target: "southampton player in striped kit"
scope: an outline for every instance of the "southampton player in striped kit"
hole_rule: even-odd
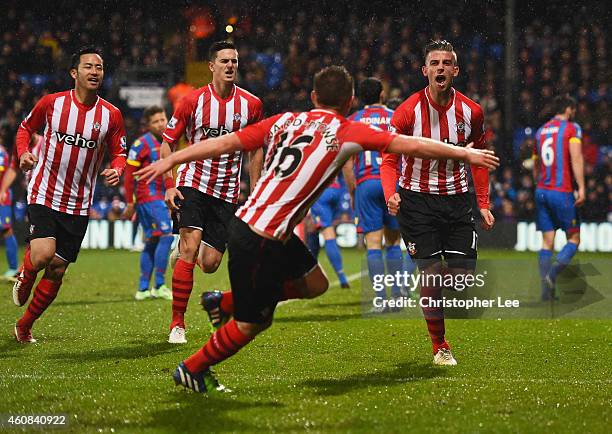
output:
[[[222,390],[209,368],[233,355],[271,325],[275,308],[279,301],[294,298],[315,297],[327,291],[328,281],[322,269],[307,248],[293,231],[322,191],[331,183],[348,158],[362,150],[397,152],[432,158],[454,158],[493,167],[498,163],[490,151],[478,151],[448,145],[428,139],[400,136],[390,132],[377,130],[345,118],[353,100],[353,79],[344,67],[330,66],[316,74],[311,98],[315,108],[309,112],[280,114],[226,136],[199,143],[141,170],[137,174],[147,179],[161,175],[177,163],[214,157],[223,153],[245,150],[249,151],[267,146],[264,172],[252,193],[233,219],[228,242],[229,260],[228,265],[232,291],[223,293],[232,296],[234,317],[217,330],[200,350],[179,364],[173,376],[176,383],[199,392],[213,392]]]
[[[118,185],[126,160],[126,140],[122,116],[117,108],[97,95],[104,78],[104,65],[100,52],[92,47],[85,47],[72,56],[70,75],[75,81],[75,89],[48,95],[39,100],[31,112],[20,125],[16,137],[20,168],[25,171],[34,170],[28,186],[28,215],[30,224],[29,247],[26,251],[22,267],[13,289],[13,298],[16,305],[21,306],[26,303],[39,271],[44,269],[44,274],[34,291],[34,295],[23,316],[17,323],[14,330],[16,339],[20,342],[35,342],[31,333],[32,325],[55,299],[61,285],[63,276],[69,264],[75,262],[88,224],[88,217],[97,176],[107,148],[111,158],[110,167],[100,172],[109,185]],[[32,134],[44,128],[44,141],[37,157],[28,150]]]
[[[193,272],[199,250],[200,265],[205,273],[215,273],[226,249],[228,225],[235,210],[240,188],[241,152],[236,151],[208,159],[182,164],[178,169],[176,182],[169,171],[164,178],[166,189],[166,202],[170,209],[178,212],[180,254],[173,271],[172,284],[173,299],[169,343],[186,343],[184,317],[193,286]],[[228,134],[262,119],[262,104],[258,97],[235,85],[238,63],[238,53],[233,44],[224,41],[214,43],[209,50],[209,66],[212,73],[212,83],[196,90],[184,97],[163,134],[162,158],[171,154],[171,149],[185,132],[190,144],[203,140]],[[261,169],[261,158],[254,158],[251,167],[251,180],[253,185]]]
[[[381,170],[383,187],[390,212],[397,215],[404,241],[411,256],[415,259],[420,270],[425,275],[439,275],[443,273],[465,274],[473,272],[477,255],[477,238],[472,211],[472,198],[468,191],[467,167],[465,163],[438,159],[423,159],[405,155],[401,157],[401,167],[399,179],[399,191],[395,191],[398,180],[398,155],[384,155]],[[485,148],[483,111],[480,106],[453,88],[452,82],[459,72],[456,54],[448,41],[431,41],[425,48],[425,64],[422,68],[422,74],[428,78],[429,86],[413,94],[396,109],[391,123],[398,133],[434,138],[461,147],[472,141],[476,148]],[[432,343],[435,365],[457,365],[446,340],[443,308],[422,307]],[[488,169],[473,167],[472,173],[483,229],[490,230],[495,222],[489,208],[489,192]],[[441,298],[442,287],[423,285],[420,298],[424,301]]]
[[[393,275],[403,269],[412,275],[415,267],[410,257],[406,255],[406,262],[404,268],[400,240],[399,226],[395,217],[391,216],[388,212],[380,178],[380,165],[382,158],[378,152],[372,151],[366,151],[357,155],[347,161],[344,170],[345,178],[354,203],[358,227],[364,232],[367,249],[367,260],[369,276],[371,280],[377,275],[385,275],[385,261],[387,273]],[[359,87],[359,96],[365,107],[353,114],[348,118],[383,130],[391,131],[390,123],[394,111],[383,105],[384,95],[382,82],[373,76],[362,81]],[[391,295],[396,298],[401,296],[400,287],[394,286]],[[383,228],[386,252],[384,261],[382,251]],[[386,291],[384,289],[375,295],[386,299]],[[386,309],[373,307],[372,312],[381,313]]]
[[[144,167],[160,159],[161,136],[167,126],[167,119],[164,109],[158,106],[146,107],[143,113],[143,117],[149,131],[137,139],[130,148],[128,154],[124,183],[127,206],[123,214],[124,218],[131,219],[136,212],[144,233],[144,248],[141,254],[139,287],[135,296],[135,300],[145,300],[151,298],[160,298],[171,300],[173,295],[170,290],[165,284],[165,276],[170,248],[173,241],[171,217],[165,202],[165,190],[161,178],[150,184],[138,181],[132,174],[139,168]],[[150,278],[154,271],[154,287],[149,291]]]
[[[536,217],[536,228],[542,232],[543,244],[538,256],[542,285],[542,300],[556,299],[555,284],[558,274],[568,265],[578,249],[580,242],[580,222],[576,207],[582,206],[585,201],[584,163],[582,153],[582,132],[580,126],[573,121],[576,113],[576,100],[566,95],[560,95],[554,99],[555,116],[540,128],[536,134],[536,146],[534,150],[534,178],[537,184],[535,195],[537,212]],[[556,229],[562,229],[567,234],[567,244],[558,252],[554,265],[552,259]],[[574,179],[578,188],[574,196]]]

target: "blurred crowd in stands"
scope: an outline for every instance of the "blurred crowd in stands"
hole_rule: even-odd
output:
[[[42,94],[71,88],[72,84],[67,73],[70,55],[80,45],[95,44],[103,48],[106,71],[103,95],[122,109],[130,142],[141,133],[140,112],[130,109],[112,89],[111,82],[115,72],[133,67],[167,66],[172,69],[178,82],[184,75],[187,56],[208,42],[225,37],[225,23],[231,18],[235,24],[230,35],[240,50],[239,84],[262,98],[267,115],[286,110],[308,110],[312,75],[323,66],[342,62],[360,80],[373,74],[383,80],[390,104],[396,104],[426,84],[420,70],[423,61],[421,49],[429,39],[440,38],[450,40],[456,48],[461,69],[455,87],[480,103],[485,111],[488,143],[503,156],[503,166],[491,176],[494,213],[501,221],[532,220],[534,216],[533,181],[531,174],[531,157],[536,129],[551,117],[551,100],[557,93],[568,93],[578,99],[577,122],[582,126],[587,182],[587,201],[582,214],[584,220],[605,221],[612,215],[612,143],[610,132],[612,93],[609,68],[610,48],[605,21],[586,6],[552,11],[545,17],[527,9],[518,14],[516,26],[517,44],[513,110],[514,130],[511,135],[503,128],[504,71],[503,2],[492,2],[475,9],[468,2],[431,19],[429,7],[417,12],[404,5],[397,9],[350,8],[335,4],[325,11],[306,2],[285,14],[282,2],[272,1],[268,8],[251,1],[240,1],[217,6],[211,15],[217,22],[215,34],[206,39],[191,43],[198,26],[198,10],[175,8],[141,8],[125,5],[116,12],[95,6],[62,12],[56,7],[47,14],[20,7],[17,1],[9,1],[0,31],[0,143],[11,149],[18,124]],[[98,218],[120,215],[123,203],[121,190],[99,185],[92,216]]]

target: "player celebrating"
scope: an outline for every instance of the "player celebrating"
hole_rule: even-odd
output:
[[[173,271],[172,284],[172,316],[168,343],[186,343],[184,317],[193,285],[193,272],[199,249],[201,266],[205,273],[214,273],[219,265],[226,247],[228,226],[236,207],[240,186],[241,152],[237,151],[179,166],[175,188],[171,171],[163,177],[166,188],[166,202],[171,209],[178,210],[180,254]],[[262,118],[262,104],[258,97],[235,85],[238,65],[238,53],[233,43],[222,41],[213,43],[209,51],[209,67],[212,72],[212,83],[185,96],[163,134],[162,158],[171,154],[171,148],[185,132],[190,144],[209,138],[228,134]],[[252,163],[251,174],[260,172]]]
[[[17,272],[17,254],[18,248],[17,241],[12,229],[12,198],[10,190],[6,189],[5,192],[0,193],[0,229],[5,242],[7,262],[9,269],[1,276],[6,279],[14,279]],[[0,183],[3,183],[3,178],[9,173],[10,167],[10,157],[5,147],[0,144]]]
[[[145,245],[140,257],[140,275],[139,288],[135,296],[135,300],[145,300],[149,298],[162,298],[172,300],[172,294],[170,290],[165,284],[165,274],[168,263],[168,257],[173,238],[170,214],[164,201],[165,191],[161,178],[150,184],[135,180],[133,173],[140,167],[144,167],[160,159],[160,141],[167,124],[167,119],[164,109],[158,106],[151,106],[144,110],[143,116],[149,131],[134,142],[129,150],[124,182],[127,206],[123,214],[124,218],[131,219],[135,211],[144,232]],[[153,289],[149,291],[149,282],[154,268],[155,280]],[[136,206],[134,206],[134,187],[136,183]]]
[[[122,116],[117,108],[97,95],[104,78],[104,66],[100,51],[92,47],[84,47],[72,56],[70,74],[76,83],[73,90],[43,96],[21,124],[16,136],[16,143],[21,169],[25,171],[34,170],[28,186],[28,214],[30,225],[30,248],[26,251],[21,271],[13,288],[14,303],[21,307],[28,299],[38,272],[44,268],[44,273],[35,290],[33,298],[14,330],[18,342],[35,342],[31,332],[32,325],[55,299],[61,285],[63,276],[69,264],[75,262],[88,224],[88,215],[97,176],[108,146],[111,159],[110,167],[100,173],[110,185],[118,185],[125,163],[126,140]],[[37,157],[29,151],[30,135],[44,127],[45,140]]]
[[[397,213],[401,231],[409,253],[415,259],[420,270],[425,276],[442,273],[466,274],[473,271],[477,254],[477,239],[472,212],[472,199],[468,192],[467,170],[464,163],[439,159],[425,159],[406,155],[402,156],[399,192],[396,193],[398,156],[390,154],[384,156],[381,172],[383,186],[389,209],[392,214]],[[391,120],[398,133],[433,138],[460,147],[471,141],[476,148],[485,148],[483,111],[480,106],[452,87],[453,78],[459,73],[456,54],[450,42],[437,40],[429,43],[425,48],[425,64],[422,68],[422,74],[428,78],[429,86],[412,95],[397,108]],[[434,363],[441,365],[457,365],[445,337],[444,313],[442,308],[422,308],[433,345]],[[492,228],[494,219],[489,209],[489,191],[488,172],[486,168],[473,167],[472,171],[478,205],[482,219],[482,226],[486,231]],[[441,287],[422,285],[420,298],[437,299],[441,297]],[[443,269],[442,258],[447,262],[447,269]]]
[[[334,217],[340,212],[342,199],[346,189],[343,185],[344,182],[341,177],[337,177],[332,184],[328,187],[314,204],[311,209],[311,214],[314,220],[316,227],[321,230],[325,241],[325,248],[326,254],[339,279],[341,288],[349,288],[350,286],[343,269],[342,257],[336,241],[336,233],[333,223]],[[316,242],[318,242],[318,232],[316,236]]]
[[[543,235],[543,244],[539,254],[539,266],[542,283],[542,300],[549,300],[555,298],[555,284],[557,275],[568,265],[578,248],[580,241],[580,222],[576,207],[582,206],[585,201],[584,165],[581,147],[582,132],[580,126],[572,121],[576,113],[576,100],[566,95],[559,95],[554,100],[555,116],[536,132],[536,145],[534,149],[534,178],[537,184],[535,197],[537,210],[536,227]],[[560,228],[567,233],[567,244],[558,252],[554,265],[552,259],[555,231]],[[574,196],[573,179],[579,187],[576,196]]]
[[[354,204],[360,229],[364,231],[367,248],[367,260],[370,279],[385,273],[385,263],[389,274],[394,274],[402,269],[402,252],[400,246],[399,226],[395,217],[389,215],[380,179],[380,164],[382,159],[379,153],[374,151],[365,151],[356,155],[345,164],[344,174],[349,190],[354,198]],[[348,118],[387,131],[391,131],[390,124],[393,112],[383,104],[384,92],[381,80],[370,76],[361,82],[359,89],[360,100],[364,103],[365,107]],[[407,255],[406,260],[406,271],[411,274],[415,267],[411,259]],[[385,262],[383,261],[382,249],[383,227],[386,249]],[[392,291],[392,296],[397,297],[401,296],[399,287],[393,286]],[[386,298],[386,294],[383,289],[376,296]],[[373,312],[383,312],[384,309],[373,308]]]
[[[214,333],[204,347],[180,364],[173,375],[176,383],[199,392],[222,390],[209,368],[233,355],[271,325],[274,311],[278,300],[318,296],[327,290],[328,282],[321,267],[293,231],[321,192],[335,177],[347,159],[357,152],[369,150],[406,153],[424,158],[455,158],[494,168],[498,160],[492,152],[452,146],[428,139],[408,137],[373,129],[363,124],[345,119],[353,99],[353,79],[344,67],[330,66],[317,73],[314,78],[314,89],[311,96],[315,109],[309,112],[280,114],[226,136],[198,143],[136,173],[146,179],[163,174],[176,163],[214,157],[223,153],[255,149],[268,145],[264,173],[252,193],[233,219],[229,236],[229,272],[233,295],[234,317]]]

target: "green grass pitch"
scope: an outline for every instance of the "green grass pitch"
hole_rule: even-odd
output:
[[[11,304],[11,285],[3,282],[4,296],[0,298],[0,414],[67,414],[70,424],[63,432],[183,433],[188,432],[418,432],[608,432],[612,418],[611,349],[612,321],[604,319],[506,320],[447,320],[447,335],[460,365],[450,368],[433,367],[429,338],[423,319],[366,318],[361,315],[359,279],[349,291],[333,287],[319,299],[286,303],[277,309],[275,325],[235,356],[216,368],[219,380],[234,392],[221,397],[207,397],[175,387],[170,376],[178,362],[199,348],[208,338],[207,318],[196,302],[202,289],[228,286],[225,262],[214,276],[198,273],[187,316],[187,345],[175,346],[166,343],[171,302],[159,300],[140,302],[133,301],[138,272],[138,253],[82,251],[78,263],[71,267],[56,301],[33,328],[37,345],[18,345],[11,336],[12,326],[23,310]],[[362,251],[344,250],[346,274],[359,272]],[[507,252],[482,252],[481,257],[532,257],[536,255]],[[611,255],[591,256],[610,260]]]

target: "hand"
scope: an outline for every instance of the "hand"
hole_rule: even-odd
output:
[[[128,203],[130,204],[127,204],[125,209],[122,214],[121,218],[125,220],[131,220],[135,212],[135,207],[133,203]]]
[[[395,192],[389,199],[387,203],[388,210],[390,215],[395,216],[398,214],[400,206],[401,199],[399,193]]]
[[[488,231],[492,229],[494,225],[495,221],[495,219],[493,215],[489,209],[485,208],[481,209],[480,208],[481,219],[482,217],[481,223],[481,227],[486,231]]]
[[[148,184],[158,177],[169,171],[173,168],[173,164],[169,158],[163,158],[135,172],[134,175],[138,177],[139,181],[144,181]]]
[[[586,197],[584,188],[580,188],[576,194],[575,195],[575,206],[579,207],[583,205],[585,202],[585,197]]]
[[[101,175],[105,177],[105,180],[107,184],[111,186],[115,186],[119,184],[120,178],[120,176],[118,170],[110,168],[108,168],[101,172]]]
[[[473,143],[471,143],[466,146],[467,155],[466,160],[469,164],[477,166],[485,167],[492,170],[498,167],[500,163],[499,157],[496,157],[494,151],[485,149],[473,149]]]
[[[33,154],[28,151],[26,151],[21,155],[20,160],[20,169],[25,172],[29,171],[35,167],[38,161],[38,158]]]
[[[172,210],[178,210],[179,206],[175,203],[177,197],[181,200],[185,199],[184,198],[181,192],[175,187],[173,188],[167,189],[165,195],[165,202],[169,209]],[[150,165],[146,168],[151,167]],[[158,160],[161,161],[163,160]]]

